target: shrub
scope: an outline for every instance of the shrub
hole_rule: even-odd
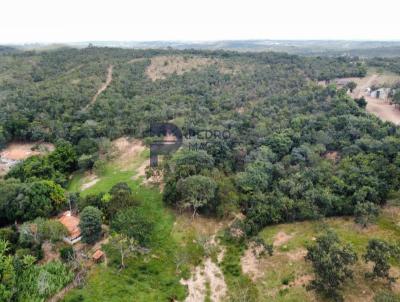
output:
[[[60,255],[62,260],[66,262],[70,261],[73,258],[74,254],[74,250],[72,246],[65,246],[60,249]]]

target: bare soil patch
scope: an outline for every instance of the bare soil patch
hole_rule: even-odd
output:
[[[188,286],[188,290],[189,294],[184,301],[187,302],[194,302],[203,301],[206,299],[207,291],[206,284],[209,284],[210,290],[210,300],[214,302],[219,302],[223,300],[227,293],[227,287],[222,270],[220,268],[210,257],[207,257],[204,262],[204,263],[196,267],[193,272],[191,277],[187,280],[181,280],[181,284]],[[215,235],[213,235],[209,242],[212,246],[217,247],[219,243],[215,239]],[[223,260],[224,252],[223,248],[219,253],[217,257],[219,263]]]
[[[16,142],[8,145],[5,149],[1,150],[0,155],[0,176],[4,175],[16,164],[20,161],[24,160],[32,156],[37,155],[43,155],[48,153],[54,150],[55,146],[50,143],[22,143]]]
[[[275,235],[273,245],[277,247],[281,246],[286,243],[291,239],[294,237],[291,235],[289,235],[282,231],[280,231]]]
[[[331,151],[327,152],[324,156],[324,158],[325,158],[334,162],[337,162],[340,158],[340,156],[338,152],[336,151]]]
[[[146,160],[145,162],[136,169],[137,174],[132,178],[137,179],[141,177],[145,177],[146,175],[146,170],[148,166],[149,168],[150,162]],[[145,182],[148,180],[143,181]]]
[[[97,175],[93,173],[89,173],[86,177],[85,175],[84,181],[83,179],[84,182],[81,187],[81,191],[83,191],[95,185],[100,179]]]
[[[313,280],[313,276],[310,274],[305,274],[295,279],[291,284],[291,285],[296,286],[304,286],[308,285],[311,280]]]
[[[259,252],[260,247],[255,247],[252,243],[246,250],[240,260],[243,273],[248,275],[253,282],[260,278],[264,276],[264,271],[260,266],[261,262],[261,258],[257,257],[260,251]]]
[[[209,297],[211,301],[216,302],[223,301],[223,299],[226,295],[227,291],[227,286],[222,272],[220,268],[208,257],[205,262],[203,267],[197,266],[191,278],[187,280],[181,280],[181,283],[188,286],[189,296],[183,301],[188,302],[195,302],[204,301],[206,297],[206,284],[209,284],[211,293]]]
[[[40,155],[45,154],[54,150],[55,146],[50,143],[11,143],[4,149],[0,153],[1,158],[6,158],[12,160],[23,160],[35,155]]]
[[[400,123],[400,110],[393,105],[382,101],[380,100],[369,97],[365,97],[367,101],[367,105],[366,109],[368,112],[373,114],[380,118],[381,120],[391,122],[395,124],[395,125],[399,125]]]
[[[289,260],[292,261],[300,261],[304,259],[307,254],[307,250],[303,248],[299,248],[299,249],[292,251],[287,252],[286,254]]]

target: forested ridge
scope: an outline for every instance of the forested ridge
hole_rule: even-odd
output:
[[[66,177],[83,162],[81,168],[91,167],[97,160],[102,139],[113,139],[125,135],[142,138],[147,137],[150,122],[174,122],[185,131],[189,129],[228,129],[231,136],[200,151],[182,151],[175,155],[166,167],[166,188],[164,197],[167,202],[178,206],[185,199],[176,187],[180,179],[197,175],[203,175],[217,182],[216,191],[231,188],[230,201],[218,193],[202,209],[220,215],[226,215],[224,208],[240,209],[248,215],[247,233],[255,233],[264,225],[283,221],[315,218],[319,216],[351,214],[357,203],[367,201],[383,204],[388,192],[398,186],[399,134],[395,126],[383,123],[369,115],[341,90],[332,85],[325,87],[318,86],[315,81],[365,75],[366,69],[365,63],[355,58],[309,58],[278,53],[241,53],[222,51],[133,50],[89,47],[81,50],[67,48],[45,52],[26,52],[0,56],[1,86],[0,141],[2,146],[11,140],[59,142],[72,158],[68,167],[58,168],[56,156],[29,160],[13,169],[7,177],[13,177],[25,182],[35,178],[51,180],[62,186],[67,184]],[[178,74],[174,73],[163,79],[152,81],[145,72],[153,56],[182,57],[186,61],[200,57],[214,60],[213,63]],[[94,104],[89,104],[104,80],[109,65],[115,66],[111,83]],[[325,156],[331,152],[338,156],[333,161]],[[190,163],[187,169],[185,160]]]

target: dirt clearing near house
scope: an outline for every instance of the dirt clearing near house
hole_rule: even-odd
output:
[[[382,120],[394,123],[396,125],[400,125],[400,110],[393,105],[386,101],[385,101],[370,97],[367,93],[366,89],[375,86],[382,86],[387,87],[399,81],[400,81],[400,76],[393,75],[389,74],[378,74],[374,73],[360,79],[358,78],[351,79],[358,84],[351,95],[353,98],[357,98],[364,97],[367,102],[366,111],[373,114]]]
[[[367,105],[366,110],[370,113],[374,114],[375,115],[384,121],[392,122],[396,125],[400,125],[400,109],[396,108],[395,106],[385,102],[369,97],[365,97],[367,101]]]

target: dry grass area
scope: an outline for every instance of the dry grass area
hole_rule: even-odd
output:
[[[137,139],[132,139],[127,137],[123,137],[113,141],[112,144],[115,150],[114,158],[115,157],[113,162],[124,171],[126,171],[137,165],[137,160],[139,156],[146,148],[142,141]]]
[[[135,58],[133,59],[132,59],[126,63],[130,64],[133,64],[139,62],[145,61],[147,59],[145,58]]]
[[[147,67],[146,72],[147,76],[152,80],[155,81],[159,79],[164,79],[168,76],[174,74],[181,75],[187,72],[194,70],[198,70],[207,66],[216,65],[221,73],[228,74],[235,74],[241,67],[234,64],[229,64],[221,60],[194,56],[158,56],[151,58],[151,64]]]
[[[165,79],[169,75],[176,73],[176,74],[181,75],[186,72],[193,70],[197,70],[202,67],[211,65],[215,63],[215,60],[207,58],[197,57],[170,56],[169,56],[156,56],[151,59],[151,64],[147,67],[146,73],[150,79],[154,81],[160,79]]]
[[[43,260],[42,258],[39,263],[42,264],[48,263],[52,261],[59,260],[60,258],[60,254],[57,248],[55,248],[53,244],[51,242],[47,241],[45,241],[42,245],[43,256]]]

